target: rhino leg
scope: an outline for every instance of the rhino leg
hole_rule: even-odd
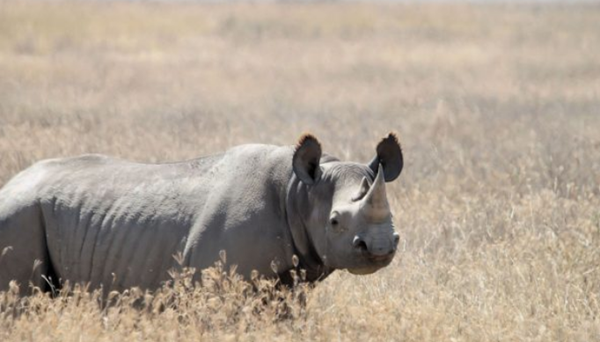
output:
[[[15,280],[19,286],[21,295],[28,293],[30,284],[45,290],[49,290],[50,286],[43,278],[43,276],[49,277],[50,266],[41,212],[38,205],[20,206],[11,205],[5,198],[0,197],[0,292],[8,289],[11,280]]]

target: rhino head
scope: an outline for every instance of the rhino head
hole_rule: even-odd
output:
[[[346,269],[355,274],[370,274],[388,265],[395,255],[400,236],[395,232],[386,192],[386,183],[395,180],[399,175],[403,166],[403,158],[400,145],[395,135],[391,133],[376,146],[376,155],[369,164],[340,161],[332,157],[322,155],[320,143],[313,136],[307,135],[302,138],[296,148],[293,158],[293,170],[294,176],[288,194],[292,193],[293,221],[292,234],[295,246],[308,271],[309,277],[322,278],[335,269]]]

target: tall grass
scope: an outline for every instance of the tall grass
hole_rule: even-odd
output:
[[[357,277],[340,270],[316,287],[281,293],[266,282],[258,293],[223,269],[207,271],[205,286],[194,288],[184,275],[175,274],[174,285],[152,294],[135,290],[110,296],[114,306],[99,305],[100,295],[77,286],[53,299],[43,293],[20,300],[14,291],[0,294],[0,341],[151,340],[208,340],[589,341],[600,340],[600,39],[600,7],[593,4],[573,6],[430,4],[425,5],[328,3],[318,4],[228,4],[4,1],[0,3],[0,184],[38,159],[96,152],[141,161],[178,160],[213,153],[241,143],[293,144],[302,131],[311,131],[321,140],[325,150],[345,159],[367,162],[372,157],[376,142],[391,129],[399,133],[406,159],[400,180],[390,185],[388,195],[401,237],[401,249],[391,266],[371,276]]]

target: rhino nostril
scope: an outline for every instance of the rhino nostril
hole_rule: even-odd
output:
[[[368,250],[366,242],[361,238],[358,235],[354,237],[352,244],[355,248],[366,251]]]
[[[399,242],[399,240],[400,238],[398,233],[394,232],[393,235],[394,241],[394,245],[397,246]]]
[[[367,248],[366,242],[365,242],[361,240],[356,247],[359,249],[364,251],[368,251],[368,246]]]

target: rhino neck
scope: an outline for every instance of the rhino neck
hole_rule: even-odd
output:
[[[292,239],[292,246],[295,254],[299,260],[297,268],[306,271],[306,281],[311,282],[319,281],[324,279],[335,270],[326,266],[316,249],[311,235],[308,229],[304,218],[308,202],[306,186],[293,174],[288,186],[286,200],[286,216]]]

